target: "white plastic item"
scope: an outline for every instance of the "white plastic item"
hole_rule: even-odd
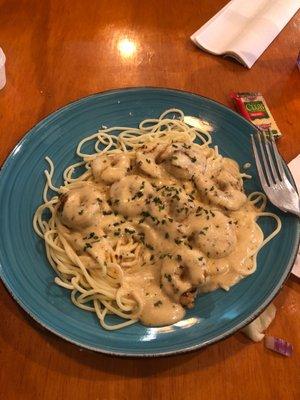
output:
[[[5,66],[6,58],[4,53],[1,47],[0,48],[0,90],[4,87],[6,83],[6,79]]]
[[[261,341],[264,337],[265,336],[264,332],[269,326],[274,319],[276,314],[276,307],[271,303],[264,311],[263,313],[248,325],[242,329],[242,332],[249,338],[255,342],[257,342]]]

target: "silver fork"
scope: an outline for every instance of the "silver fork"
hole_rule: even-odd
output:
[[[269,200],[280,209],[285,212],[290,212],[300,217],[300,208],[299,197],[295,189],[290,182],[285,172],[283,161],[277,149],[274,138],[271,132],[267,131],[268,132],[258,132],[255,136],[251,134],[251,139],[257,168],[260,180],[263,188]]]

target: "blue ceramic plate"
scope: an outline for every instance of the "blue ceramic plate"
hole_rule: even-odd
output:
[[[57,184],[61,182],[61,173],[68,165],[77,161],[74,148],[82,138],[95,132],[102,124],[108,126],[136,126],[140,120],[159,116],[164,110],[174,107],[182,109],[186,115],[201,116],[214,125],[213,143],[218,145],[221,153],[238,161],[240,165],[250,161],[252,166],[249,172],[254,178],[246,184],[246,191],[261,190],[255,167],[249,139],[251,133],[255,132],[255,127],[229,109],[209,99],[190,93],[173,90],[153,88],[134,88],[99,93],[70,104],[50,115],[33,128],[16,147],[6,161],[1,172],[0,185],[0,271],[3,282],[19,304],[40,324],[63,338],[81,346],[105,353],[130,356],[154,356],[183,352],[202,347],[228,336],[248,323],[263,310],[278,292],[289,273],[295,257],[299,239],[299,228],[297,218],[279,212],[283,225],[280,234],[261,250],[258,259],[258,268],[255,273],[235,286],[227,293],[221,290],[199,296],[194,309],[188,311],[184,320],[172,326],[157,328],[149,328],[136,324],[119,331],[107,332],[100,327],[94,314],[80,310],[71,303],[68,291],[54,284],[54,274],[45,257],[44,244],[33,232],[32,219],[34,212],[41,202],[44,183],[45,156],[49,156],[54,162],[56,169],[54,180]],[[267,233],[273,228],[272,221],[266,220],[261,222],[263,230]],[[111,320],[119,318],[111,316]]]

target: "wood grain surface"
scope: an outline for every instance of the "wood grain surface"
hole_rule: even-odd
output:
[[[201,52],[190,41],[189,36],[226,4],[225,0],[50,0],[0,0],[0,44],[7,57],[7,85],[0,93],[0,162],[2,163],[16,144],[32,126],[48,114],[69,102],[92,93],[114,88],[133,86],[156,86],[183,89],[207,96],[230,106],[229,91],[262,91],[283,134],[279,147],[287,162],[300,153],[299,115],[300,111],[300,74],[295,64],[300,47],[299,14],[293,18],[253,67],[249,70],[235,62]],[[300,399],[300,282],[290,277],[275,301],[278,308],[277,316],[268,333],[282,337],[294,344],[294,355],[289,359],[264,349],[263,343],[253,344],[239,333],[213,346],[189,354],[158,359],[126,359],[110,357],[82,350],[58,338],[39,327],[17,305],[0,283],[0,398],[5,400],[18,399],[82,399],[97,400],[176,399],[180,400],[205,399]]]

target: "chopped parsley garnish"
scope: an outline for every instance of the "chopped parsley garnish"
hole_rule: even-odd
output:
[[[162,211],[165,207],[162,202],[162,201],[159,197],[155,196],[157,197],[154,197],[152,201],[158,206],[159,211]]]
[[[143,190],[144,192],[145,181],[143,181],[139,189],[136,193],[132,198],[132,200],[135,200],[137,198],[141,198],[144,194]]]
[[[161,204],[162,202],[160,198],[156,196],[153,200],[154,203],[157,204]]]
[[[125,228],[124,232],[125,230],[125,233],[132,234],[136,233],[137,232],[133,229]]]
[[[136,192],[136,193],[132,198],[132,200],[135,200],[137,198],[141,198],[143,195],[143,191],[140,191]]]
[[[102,214],[105,215],[110,215],[114,213],[111,211],[103,211]]]
[[[100,238],[96,235],[95,236],[95,232],[89,232],[91,233],[82,239],[92,239],[92,238],[97,240],[98,239]]]
[[[83,251],[85,251],[89,248],[92,248],[92,245],[90,243],[86,243],[84,247]]]

